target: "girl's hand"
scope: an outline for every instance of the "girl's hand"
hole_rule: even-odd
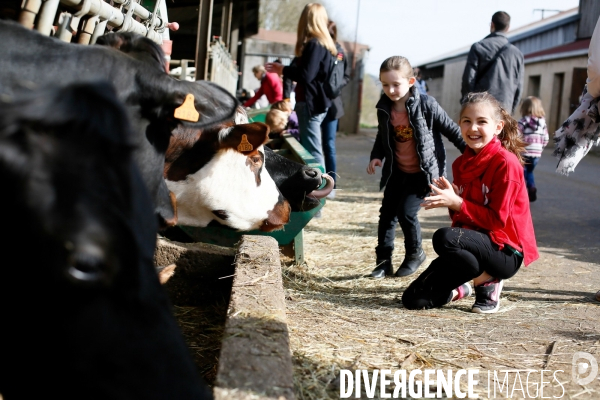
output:
[[[272,63],[267,63],[265,64],[265,68],[267,72],[274,72],[278,74],[278,75],[282,75],[284,66],[283,65],[279,63],[274,62]]]
[[[434,184],[430,185],[432,191],[430,196],[426,197],[421,205],[423,207],[427,210],[432,208],[447,207],[455,211],[459,211],[463,200],[457,193],[459,188],[452,184],[444,177],[441,178],[432,180]]]
[[[367,173],[370,175],[375,174],[375,167],[382,167],[382,161],[379,159],[375,159],[371,160],[367,168]]]

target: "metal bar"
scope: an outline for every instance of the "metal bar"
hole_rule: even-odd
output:
[[[213,0],[200,0],[199,7],[199,17],[197,41],[196,56],[195,62],[196,68],[195,80],[207,80],[209,59],[208,56],[210,45],[210,36],[212,25],[212,18]]]
[[[42,0],[24,0],[24,1],[19,17],[18,22],[25,27],[29,29],[33,29],[34,25],[35,19],[39,11],[42,4]]]
[[[39,13],[37,26],[34,28],[39,32],[45,35],[49,36],[51,32],[56,13],[59,5],[59,0],[46,0],[43,4]]]
[[[146,36],[157,43],[162,44],[162,37],[160,33],[152,30],[148,31],[146,27],[132,18],[128,20],[127,26],[123,26],[125,21],[125,15],[119,10],[107,3],[101,0],[90,0],[89,15],[97,15],[101,18],[99,19],[108,21],[108,24],[116,28],[120,28]],[[83,6],[84,0],[60,0],[61,3],[67,6],[79,9]],[[160,30],[164,23],[162,19],[157,18],[160,22],[157,26]],[[135,10],[144,7],[132,6],[134,9],[133,13],[135,14]],[[149,17],[149,12],[146,13]]]
[[[86,19],[80,32],[78,42],[80,44],[90,44],[90,42],[96,27],[99,21],[99,16],[93,16]]]

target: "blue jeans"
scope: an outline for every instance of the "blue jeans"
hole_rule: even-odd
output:
[[[298,119],[300,135],[300,142],[305,149],[313,156],[318,163],[325,167],[321,138],[321,124],[327,114],[327,110],[323,113],[315,115],[309,115],[308,109],[305,102],[297,102],[295,108]]]
[[[524,176],[526,183],[527,188],[535,188],[535,183],[534,178],[533,171],[539,160],[539,157],[531,157],[525,156],[524,159],[525,159],[524,172]]]
[[[325,166],[325,172],[329,174],[337,182],[336,171],[336,149],[335,144],[338,121],[337,119],[330,120],[326,117],[321,124],[322,138],[322,145],[324,154]]]

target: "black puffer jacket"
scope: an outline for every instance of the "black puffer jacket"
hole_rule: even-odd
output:
[[[427,178],[427,185],[431,184],[432,180],[446,175],[446,154],[441,135],[446,136],[462,153],[466,145],[462,138],[459,126],[450,118],[433,97],[426,95],[421,95],[414,85],[411,89],[411,95],[406,102],[409,120],[416,142],[417,150],[420,160],[420,166]],[[391,112],[392,102],[384,93],[376,105],[378,120],[378,133],[370,156],[370,160],[377,159],[384,160],[380,190],[385,187],[392,172],[394,160],[394,139],[391,133],[395,131],[391,123]]]

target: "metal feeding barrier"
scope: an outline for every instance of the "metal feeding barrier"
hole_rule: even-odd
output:
[[[64,41],[70,42],[74,33],[79,33],[77,42],[81,44],[93,44],[99,36],[105,33],[107,25],[121,31],[138,33],[149,38],[159,44],[163,45],[163,32],[168,28],[166,3],[162,0],[156,0],[153,12],[148,11],[139,3],[133,0],[113,0],[119,7],[115,7],[102,0],[24,0],[18,22],[29,29],[34,29],[45,35],[53,35]],[[54,33],[54,26],[59,26]]]
[[[225,45],[218,37],[210,44],[209,57],[209,71],[208,80],[218,84],[227,90],[231,94],[235,95],[238,81],[238,69],[236,64],[227,50]]]

